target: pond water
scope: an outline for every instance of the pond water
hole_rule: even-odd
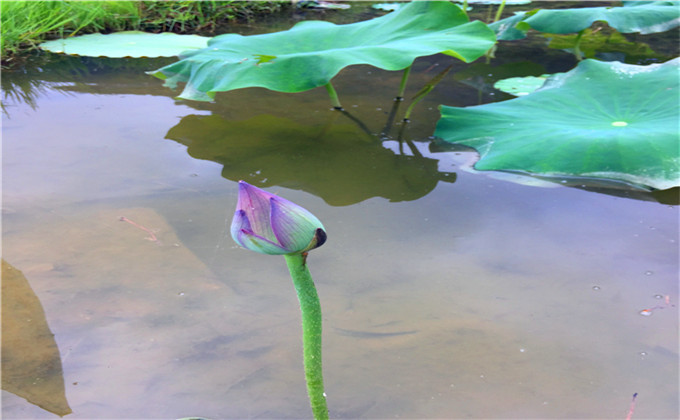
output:
[[[636,392],[634,418],[678,418],[678,209],[668,197],[612,188],[583,188],[570,184],[529,185],[469,169],[476,153],[444,147],[431,140],[441,104],[464,106],[509,98],[491,87],[495,79],[570,70],[575,64],[569,53],[548,49],[535,38],[500,47],[495,60],[466,65],[444,55],[417,59],[409,83],[408,98],[440,70],[453,63],[452,73],[414,109],[411,124],[384,129],[402,74],[358,65],[344,70],[333,82],[351,118],[331,109],[324,88],[294,95],[249,88],[219,95],[216,103],[177,102],[161,82],[145,74],[169,60],[114,60],[51,56],[3,74],[3,367],[2,418],[182,418],[305,418],[310,416],[302,368],[299,307],[282,258],[259,255],[236,247],[228,233],[240,178],[312,210],[327,227],[328,243],[311,253],[308,262],[318,288],[324,315],[324,370],[330,411],[333,418],[626,418]],[[290,27],[291,20],[231,27],[233,32],[260,33]],[[365,18],[367,13],[333,12],[337,20]]]

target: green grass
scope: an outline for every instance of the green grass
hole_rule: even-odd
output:
[[[50,37],[57,36],[66,36],[78,33],[85,30],[93,32],[108,29],[113,31],[133,28],[139,24],[140,13],[137,2],[121,1],[102,2],[90,1],[1,1],[0,6],[0,19],[1,31],[0,44],[3,60],[25,49],[35,48],[37,44]]]
[[[231,20],[248,18],[254,15],[278,11],[289,2],[279,1],[85,1],[81,0],[65,1],[13,1],[1,0],[0,5],[0,47],[3,65],[10,65],[19,53],[36,48],[39,43],[49,39],[94,32],[110,32],[126,30],[142,30],[152,32],[161,32],[168,31],[180,33],[209,32],[215,29],[217,23]]]

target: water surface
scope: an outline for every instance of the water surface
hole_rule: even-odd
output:
[[[654,196],[619,190],[591,191],[552,183],[552,189],[523,185],[468,170],[475,153],[447,150],[430,142],[440,104],[465,106],[507,98],[489,87],[495,71],[566,71],[575,64],[566,52],[544,50],[539,56],[530,42],[520,45],[527,56],[499,52],[498,62],[467,66],[440,55],[417,60],[409,86],[412,95],[439,70],[453,63],[455,72],[418,106],[401,136],[411,144],[397,142],[400,124],[381,136],[401,75],[362,66],[345,69],[334,82],[346,108],[364,127],[330,108],[324,88],[293,95],[252,88],[221,94],[213,105],[174,101],[172,92],[144,73],[163,62],[55,57],[19,73],[3,73],[4,82],[34,86],[30,100],[5,97],[3,123],[3,259],[23,274],[39,303],[58,351],[52,353],[52,368],[36,375],[29,403],[20,391],[2,392],[3,418],[56,418],[53,400],[61,380],[70,418],[306,418],[309,412],[302,368],[299,309],[283,260],[239,249],[227,236],[240,178],[306,206],[325,223],[330,240],[308,258],[324,309],[324,370],[332,418],[626,418],[633,393],[638,393],[635,418],[676,418],[678,414],[678,207],[656,201]],[[11,348],[3,335],[3,355],[37,352],[45,343]],[[271,26],[249,29],[266,33]]]

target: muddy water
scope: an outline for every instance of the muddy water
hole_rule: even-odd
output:
[[[552,184],[552,188],[528,186],[467,170],[471,152],[446,151],[430,143],[439,104],[466,105],[495,100],[499,94],[488,87],[488,67],[448,79],[417,108],[403,135],[413,147],[395,141],[400,125],[380,138],[401,75],[359,66],[342,72],[335,84],[344,105],[364,126],[330,110],[324,89],[289,95],[252,88],[220,95],[216,104],[178,103],[160,83],[142,73],[159,63],[55,58],[64,62],[22,75],[3,73],[3,80],[33,84],[31,100],[5,97],[3,123],[3,259],[23,274],[40,304],[32,316],[43,317],[59,351],[50,353],[62,369],[30,370],[32,357],[5,359],[6,355],[39,352],[44,342],[18,346],[3,335],[3,369],[11,362],[35,376],[34,381],[3,388],[3,418],[56,418],[53,401],[60,391],[72,413],[65,418],[306,418],[309,414],[302,371],[299,308],[282,258],[259,255],[237,248],[227,234],[240,178],[301,204],[317,215],[328,229],[329,243],[310,254],[309,264],[318,286],[324,312],[324,369],[332,418],[625,418],[636,392],[635,418],[675,418],[678,414],[678,207],[657,202],[652,196],[614,190],[596,192]],[[438,56],[419,60],[410,79],[413,92],[453,59]],[[571,68],[570,57],[548,50],[534,66]],[[500,57],[498,65],[513,61]]]

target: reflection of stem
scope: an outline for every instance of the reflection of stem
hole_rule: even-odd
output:
[[[309,399],[314,416],[316,420],[329,418],[323,381],[322,360],[322,319],[321,308],[315,285],[306,264],[306,254],[289,254],[284,256],[296,290],[300,305],[302,316],[303,342],[303,354],[305,374]]]
[[[406,142],[406,143],[409,148],[414,156],[418,158],[423,158],[423,156],[419,151],[415,145],[412,140],[408,139],[404,141]]]
[[[348,118],[357,124],[362,130],[370,136],[373,137],[373,135],[369,128],[360,120],[345,110],[344,109],[340,109],[337,111],[339,111]]]
[[[340,115],[340,114],[336,112],[332,112],[332,115],[321,131],[318,136],[318,138],[324,138],[333,125],[337,120]]]
[[[341,114],[347,117],[352,121],[373,140],[375,136],[371,133],[369,128],[360,120],[348,112],[344,109],[340,108],[340,109],[337,108],[332,111],[332,115],[331,117],[321,131],[318,136],[318,138],[323,138],[328,132]]]
[[[405,129],[409,122],[403,121],[401,125],[397,139],[399,143],[399,151],[402,156],[403,154],[403,143],[405,142],[411,151],[414,156],[418,158],[423,158],[423,156],[412,141],[411,139],[404,140],[404,135]]]
[[[381,130],[381,135],[386,136],[388,136],[390,132],[399,107],[402,102],[402,100],[395,98],[395,100],[392,107],[385,125],[382,131]]]
[[[403,100],[404,95],[409,75],[412,68],[412,64],[405,69],[402,78],[400,86],[399,94],[397,95],[396,100]]]
[[[334,108],[338,109],[342,109],[342,106],[339,100],[337,93],[334,88],[330,81],[325,85],[331,100],[331,102]]]

